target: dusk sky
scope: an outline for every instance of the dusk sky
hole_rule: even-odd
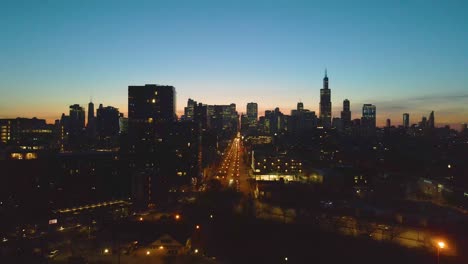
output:
[[[223,104],[236,103],[239,112],[245,112],[246,102],[258,102],[260,111],[278,107],[287,115],[300,99],[305,107],[318,113],[319,95],[325,68],[328,70],[332,92],[333,116],[339,116],[344,98],[350,99],[353,119],[360,117],[363,102],[377,105],[378,124],[382,125],[390,117],[394,125],[400,124],[404,111],[411,114],[411,123],[417,123],[423,114],[427,116],[434,109],[437,125],[448,123],[457,125],[468,121],[468,1],[384,1],[327,1],[77,1],[38,1],[1,1],[0,6],[0,118],[22,116],[44,118],[50,121],[60,118],[62,112],[68,113],[68,106],[76,103],[86,106],[91,96],[94,103],[114,106],[127,113],[127,85],[162,84],[175,86],[177,93],[177,109],[179,115],[189,98],[208,104]]]

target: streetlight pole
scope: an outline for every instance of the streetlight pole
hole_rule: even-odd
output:
[[[445,248],[446,244],[442,241],[438,241],[436,247],[437,245],[437,264],[440,264],[440,250]]]

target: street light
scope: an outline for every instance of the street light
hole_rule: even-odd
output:
[[[109,253],[109,249],[105,248],[104,250],[104,254],[108,254]]]
[[[445,242],[441,241],[437,242],[437,263],[439,264],[440,262],[440,250],[445,248],[446,246]]]

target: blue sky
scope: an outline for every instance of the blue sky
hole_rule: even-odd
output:
[[[360,116],[360,109],[363,103],[376,103],[379,123],[390,117],[395,124],[401,123],[401,113],[410,112],[413,123],[434,109],[438,123],[457,123],[468,122],[468,1],[103,1],[38,1],[1,1],[0,6],[0,90],[0,117],[35,116],[54,120],[68,110],[68,105],[78,103],[85,105],[91,96],[94,102],[118,107],[122,112],[127,113],[127,85],[151,83],[174,85],[177,91],[177,109],[182,110],[189,97],[210,104],[237,103],[239,112],[245,111],[246,102],[258,102],[261,110],[278,107],[287,113],[302,99],[306,108],[318,111],[319,93],[322,83],[324,68],[328,68],[332,93],[333,115],[339,115],[343,99],[348,98],[351,102],[354,119]]]

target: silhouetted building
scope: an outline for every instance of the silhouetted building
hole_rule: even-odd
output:
[[[304,109],[304,106],[302,102],[298,102],[297,104],[297,108],[296,109],[291,111],[291,117],[290,115],[288,121],[287,125],[288,129],[291,133],[302,133],[311,129],[317,127],[317,118],[314,111],[311,111],[307,109]]]
[[[201,126],[201,128],[206,130],[207,129],[210,127],[210,120],[208,114],[208,106],[201,103],[197,103],[194,109],[194,121]]]
[[[358,119],[353,119],[352,122],[352,126],[355,127],[360,127],[361,125],[361,119],[357,118]]]
[[[386,127],[389,128],[391,127],[391,119],[387,119],[386,122]]]
[[[85,127],[85,109],[77,104],[75,104],[70,106],[69,111],[69,131],[70,135],[76,136],[80,136],[83,132]]]
[[[376,106],[371,104],[364,104],[362,110],[361,126],[367,128],[375,128],[376,126]]]
[[[427,117],[423,116],[420,123],[419,122],[419,127],[422,128],[426,128],[427,126]]]
[[[187,120],[192,121],[194,118],[194,114],[195,108],[197,104],[197,102],[192,99],[189,98],[187,104],[187,105],[184,109],[184,119]]]
[[[146,122],[151,118],[154,124],[173,122],[176,118],[175,109],[176,95],[174,86],[167,86],[147,84],[144,86],[129,86],[129,104],[128,109],[130,122],[138,120],[145,120]]]
[[[427,128],[434,128],[435,126],[435,124],[434,111],[431,111],[428,122],[427,126],[429,127]]]
[[[279,110],[280,109],[276,107],[274,111],[269,110],[265,111],[265,131],[267,131],[267,133],[272,134],[278,133],[285,129],[285,117],[283,113]]]
[[[320,91],[320,111],[319,116],[320,114],[321,125],[328,128],[331,126],[331,111],[332,107],[331,100],[331,91],[329,88],[329,80],[327,76],[327,72],[325,69],[325,76],[323,80],[323,87]]]
[[[128,132],[128,118],[124,117],[123,113],[120,113],[119,116],[119,133],[122,134],[127,134]]]
[[[334,117],[332,120],[332,127],[336,128],[339,132],[340,131],[343,129],[343,123],[341,119],[342,118]]]
[[[410,126],[410,118],[409,113],[404,113],[403,116],[403,124],[404,128],[409,128]]]
[[[172,157],[167,151],[170,147],[169,139],[172,127],[176,118],[175,109],[175,88],[171,86],[152,85],[148,84],[144,86],[128,86],[128,117],[129,165],[132,169],[132,183],[133,195],[137,204],[143,206],[154,202],[161,199],[167,195],[169,180],[172,175],[164,174],[169,168]]]
[[[350,101],[347,99],[346,98],[343,102],[343,110],[341,113],[341,118],[342,124],[344,128],[352,126],[351,125],[351,116],[350,105]]]
[[[120,128],[119,122],[120,114],[118,109],[111,106],[104,107],[101,103],[97,111],[97,118],[96,116],[97,130],[99,140],[103,147],[111,147],[116,146]]]
[[[96,135],[96,125],[94,107],[94,105],[91,101],[88,105],[88,116],[86,128],[86,133],[87,131],[88,136],[94,138]]]
[[[247,132],[249,128],[250,124],[248,117],[246,114],[241,114],[241,131],[243,132]]]

